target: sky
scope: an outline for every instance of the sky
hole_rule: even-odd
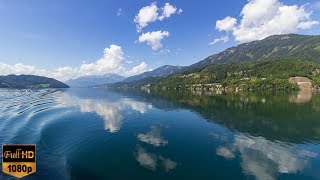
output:
[[[88,75],[101,75],[109,73],[117,74],[128,77],[166,65],[174,65],[187,66],[202,60],[206,57],[242,43],[259,40],[272,35],[293,33],[313,35],[320,35],[320,1],[304,0],[226,0],[222,1],[204,0],[191,1],[179,0],[92,0],[88,1],[72,0],[57,0],[53,1],[45,0],[0,0],[0,75],[15,74],[31,74],[52,77],[62,81]]]

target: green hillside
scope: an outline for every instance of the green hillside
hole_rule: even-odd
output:
[[[21,89],[30,88],[69,88],[69,86],[61,82],[54,79],[40,76],[28,75],[9,75],[5,76],[0,76],[0,88],[23,88]]]
[[[176,74],[160,80],[156,83],[152,83],[151,86],[157,88],[167,88],[171,89],[182,88],[190,88],[194,85],[199,84],[210,84],[213,86],[221,85],[225,88],[229,88],[233,89],[237,88],[245,90],[250,89],[298,89],[297,85],[293,84],[288,81],[289,77],[300,76],[310,78],[314,86],[320,86],[320,75],[319,73],[320,65],[309,61],[295,60],[265,60],[263,61],[236,62],[221,64],[213,64],[208,66],[201,70],[190,72],[185,72],[180,74]]]
[[[251,61],[267,60],[288,59],[297,59],[315,62],[320,64],[320,36],[299,35],[295,34],[289,34],[287,35],[276,35],[268,37],[262,40],[245,43],[228,49],[220,53],[210,56],[205,59],[186,68],[185,67],[185,71],[192,71],[196,69],[201,69],[211,64],[216,63],[244,62]]]

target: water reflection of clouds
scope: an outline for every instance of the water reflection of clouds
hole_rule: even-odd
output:
[[[137,161],[138,161],[140,165],[148,169],[155,170],[159,169],[157,168],[163,169],[167,172],[176,168],[177,165],[178,164],[169,158],[166,158],[159,154],[157,154],[149,152],[144,148],[139,145],[138,145],[135,151],[135,157]],[[162,126],[158,127],[159,126],[151,126],[151,130],[145,134],[141,133],[137,136],[138,140],[144,143],[151,144],[154,148],[154,149],[158,151],[162,146],[166,146],[168,143],[168,141],[164,139],[161,135]]]
[[[135,153],[135,157],[137,161],[138,161],[140,165],[148,169],[150,169],[154,171],[158,169],[156,168],[162,168],[167,172],[176,168],[177,164],[177,163],[168,158],[162,157],[164,156],[159,155],[149,152],[145,149],[140,146],[137,146]]]
[[[143,114],[148,110],[152,108],[153,105],[142,102],[136,101],[132,99],[126,98],[120,98],[116,100],[103,99],[85,98],[81,98],[76,96],[72,96],[66,93],[60,100],[60,105],[65,106],[76,106],[80,107],[80,112],[94,112],[100,116],[104,118],[104,129],[114,133],[120,130],[124,117],[124,113],[127,108],[137,111]]]
[[[235,137],[233,144],[230,144],[225,147],[219,147],[216,152],[217,155],[224,157],[227,159],[233,159],[235,156],[235,150],[239,151],[242,159],[242,163],[241,165],[245,173],[250,175],[254,175],[258,179],[276,179],[276,176],[280,173],[295,173],[303,171],[309,163],[310,159],[314,158],[319,154],[293,146],[287,144],[282,142],[272,142],[261,137],[251,137],[241,134]]]
[[[139,112],[143,114],[149,109],[152,109],[152,105],[150,104],[145,103],[143,102],[135,101],[131,99],[127,98],[125,98],[120,101],[125,105],[129,106],[130,108]]]
[[[142,142],[150,144],[157,147],[162,146],[164,146],[169,143],[168,142],[167,140],[164,140],[160,133],[161,133],[161,129],[160,127],[156,127],[152,126],[151,129],[151,131],[145,134],[138,134],[137,138]]]
[[[217,154],[217,155],[225,157],[227,159],[233,159],[235,156],[233,151],[225,147],[219,147],[216,152]]]
[[[157,162],[157,158],[158,159],[156,155],[148,152],[143,148],[139,146],[139,148],[138,146],[135,153],[136,159],[140,164],[140,165],[149,169],[154,170],[156,169]]]

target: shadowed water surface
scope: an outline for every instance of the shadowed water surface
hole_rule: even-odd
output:
[[[205,179],[320,179],[320,95],[308,95],[307,99],[298,93],[240,94],[224,94],[197,92],[149,92],[131,91],[117,92],[100,89],[69,89],[65,90],[53,89],[33,91],[29,90],[20,90],[0,89],[0,144],[9,144],[20,143],[37,145],[37,172],[24,179]],[[9,176],[1,173],[0,179],[14,179]]]

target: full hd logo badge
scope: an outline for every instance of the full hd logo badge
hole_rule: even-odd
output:
[[[3,172],[18,178],[21,178],[36,172],[36,146],[34,145],[24,144],[21,144],[17,145],[2,145],[2,170]]]

